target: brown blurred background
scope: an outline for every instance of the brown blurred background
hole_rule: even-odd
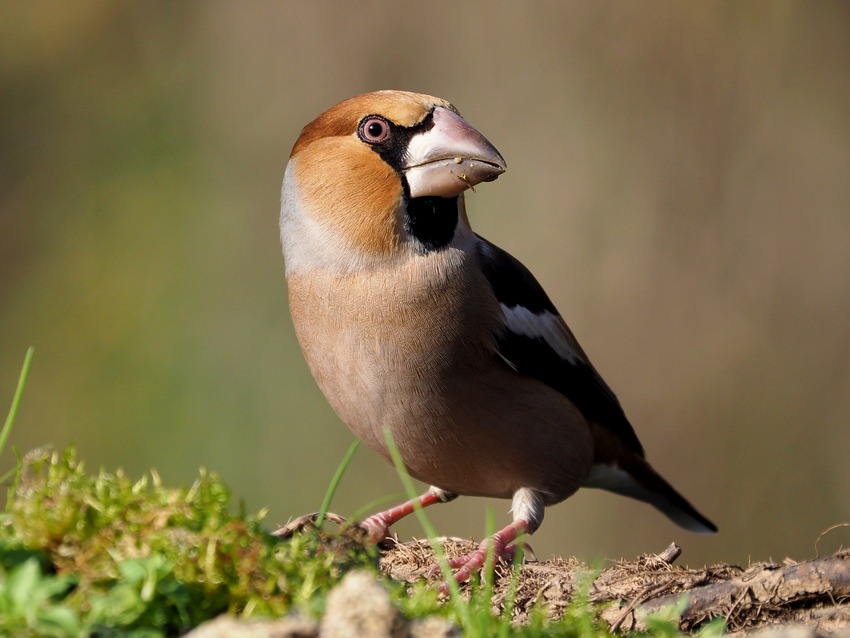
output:
[[[27,345],[37,348],[34,368],[12,441],[20,450],[75,442],[89,467],[124,468],[134,476],[156,466],[168,483],[190,482],[201,464],[221,474],[250,509],[270,508],[269,526],[318,508],[330,478],[352,437],[323,401],[301,357],[289,320],[277,228],[279,187],[288,153],[302,126],[336,101],[372,89],[401,87],[451,99],[508,159],[508,173],[467,197],[474,228],[521,259],[536,273],[622,401],[656,466],[722,528],[719,536],[701,538],[679,530],[646,506],[589,489],[550,511],[533,544],[538,555],[575,554],[586,560],[662,550],[672,539],[683,544],[687,563],[810,557],[820,531],[850,516],[850,5],[844,2],[655,3],[329,2],[89,2],[2,3],[0,28],[0,411],[5,415]],[[378,497],[401,497],[395,472],[363,447],[345,478],[332,509],[349,515]],[[508,502],[463,499],[431,511],[441,533],[482,537],[489,507],[500,525],[508,520]],[[824,539],[821,552],[850,542],[846,529]],[[422,534],[414,520],[397,528],[403,537]],[[9,468],[15,459],[7,450],[0,465]]]

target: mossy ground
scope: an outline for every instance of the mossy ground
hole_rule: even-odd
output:
[[[12,634],[77,635],[108,630],[158,632],[167,635],[181,632],[221,613],[273,616],[282,615],[297,607],[310,613],[321,613],[323,595],[352,567],[376,568],[376,551],[337,536],[332,540],[315,531],[297,535],[283,543],[262,529],[262,514],[250,515],[232,505],[230,493],[218,477],[203,470],[189,488],[164,487],[155,473],[136,481],[119,472],[87,473],[72,449],[62,453],[34,453],[25,460],[0,526],[0,610],[0,628]]]
[[[631,634],[668,637],[682,635],[682,629],[708,636],[722,634],[725,617],[736,630],[793,621],[832,631],[850,626],[849,582],[850,552],[841,552],[802,563],[752,566],[746,570],[726,564],[690,571],[650,557],[594,569],[573,561],[556,560],[484,570],[487,576],[452,593],[448,600],[439,599],[436,585],[442,576],[425,576],[436,557],[429,543],[397,544],[382,552],[363,541],[363,533],[355,526],[329,532],[308,526],[284,540],[263,528],[263,514],[249,514],[233,504],[229,491],[217,476],[203,470],[190,487],[165,487],[154,472],[136,481],[119,471],[88,473],[72,449],[61,452],[36,451],[26,456],[12,478],[5,512],[0,517],[0,636],[168,636],[181,634],[223,613],[246,619],[284,616],[294,611],[318,619],[324,612],[328,594],[349,570],[366,570],[379,578],[406,619],[438,614],[448,617],[469,636],[575,636],[607,638],[628,628]],[[449,556],[471,550],[475,544],[457,538],[437,546]],[[638,615],[636,605],[655,608],[655,616]]]

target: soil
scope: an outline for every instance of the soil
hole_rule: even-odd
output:
[[[681,601],[683,593],[689,592],[679,626],[685,632],[697,630],[712,618],[725,617],[728,635],[736,635],[775,626],[802,625],[820,636],[850,629],[850,549],[801,562],[786,559],[782,564],[760,563],[743,567],[723,563],[695,570],[673,564],[681,552],[675,543],[659,554],[643,556],[634,561],[613,561],[600,572],[573,559],[556,559],[539,562],[527,562],[521,566],[515,591],[512,612],[516,621],[522,623],[535,603],[543,601],[551,616],[559,617],[583,587],[590,602],[606,603],[602,618],[616,631],[645,630],[644,620],[648,614]],[[442,577],[428,574],[436,560],[427,540],[405,543],[391,543],[382,556],[381,567],[391,578],[409,582],[427,578],[437,581]],[[501,565],[496,568],[493,603],[494,611],[503,612],[511,594],[510,566]],[[450,557],[463,555],[474,550],[477,545],[468,539],[440,539],[446,555]]]
[[[717,617],[726,620],[724,638],[741,638],[756,633],[762,638],[814,638],[841,634],[842,638],[850,638],[850,549],[800,562],[788,559],[781,564],[759,563],[743,567],[724,563],[695,570],[674,565],[682,550],[674,543],[657,555],[644,555],[633,561],[612,561],[600,571],[573,559],[527,560],[518,568],[518,578],[514,581],[511,564],[495,566],[492,601],[493,611],[502,615],[509,607],[515,623],[523,623],[539,602],[552,618],[559,618],[578,598],[601,605],[601,617],[614,632],[646,631],[649,615],[675,606],[680,613],[679,628],[684,632],[695,632]],[[190,638],[347,638],[354,636],[429,638],[456,638],[462,632],[447,619],[435,616],[412,621],[405,620],[375,576],[363,570],[352,570],[330,591],[324,616],[318,621],[294,614],[277,620],[243,621],[224,615],[189,633]],[[379,565],[389,577],[409,584],[426,579],[439,586],[442,576],[433,570],[436,560],[429,541],[398,542],[389,538],[383,545]],[[359,527],[344,524],[344,518],[330,513],[326,518],[342,526],[340,533],[327,536],[329,550],[361,544],[365,535]],[[476,543],[468,539],[444,538],[439,540],[447,557],[461,556],[478,548]],[[285,538],[314,523],[316,513],[293,520],[274,534]],[[463,584],[462,595],[469,593],[469,584]]]

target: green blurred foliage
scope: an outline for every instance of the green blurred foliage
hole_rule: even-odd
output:
[[[289,321],[277,227],[279,186],[289,150],[303,125],[338,100],[378,87],[418,90],[448,98],[498,147],[509,163],[508,173],[469,196],[467,204],[475,229],[518,256],[537,274],[630,414],[654,464],[722,528],[719,537],[695,537],[677,530],[646,506],[589,490],[550,510],[534,544],[537,555],[575,554],[586,560],[662,550],[672,538],[684,545],[686,563],[810,556],[820,530],[850,517],[850,428],[850,37],[850,11],[846,2],[430,3],[140,3],[88,0],[81,2],[3,3],[0,7],[0,405],[8,405],[27,345],[36,346],[36,359],[12,442],[20,449],[75,442],[89,463],[138,475],[153,465],[169,483],[192,481],[202,464],[218,472],[251,509],[270,507],[270,524],[316,509],[351,436],[323,401],[300,355]],[[365,449],[358,454],[331,509],[349,514],[377,497],[402,494],[392,468]],[[488,506],[506,521],[507,502],[462,499],[433,511],[433,519],[442,534],[481,536]],[[821,551],[849,540],[837,533],[821,542]],[[422,533],[413,521],[398,528],[402,536]]]

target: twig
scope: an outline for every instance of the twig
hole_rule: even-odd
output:
[[[727,580],[691,589],[686,607],[682,615],[682,622],[686,625],[692,625],[708,617],[719,615],[721,609],[729,607],[728,615],[737,609],[739,614],[760,606],[804,600],[826,599],[831,596],[850,596],[850,553],[846,551],[789,566],[747,573]],[[654,598],[640,606],[641,616],[655,612],[665,606],[677,603],[680,593]]]
[[[815,549],[816,557],[820,558],[819,547],[819,543],[823,537],[827,535],[833,531],[840,528],[846,527],[850,527],[850,523],[846,522],[842,522],[831,526],[822,532],[818,537],[815,543]]]
[[[656,584],[648,586],[637,595],[627,606],[621,614],[611,625],[611,631],[616,632],[625,619],[633,612],[638,605],[656,596],[666,589],[670,588],[673,583],[669,581],[660,584]]]
[[[676,543],[672,542],[663,552],[657,555],[658,559],[670,565],[672,565],[681,554],[683,549]]]
[[[316,512],[305,515],[290,520],[287,524],[271,533],[272,535],[284,539],[289,538],[296,532],[301,531],[310,526],[314,526],[321,514],[320,512]],[[331,512],[324,512],[324,519],[328,520],[341,526],[346,522],[346,518]]]

